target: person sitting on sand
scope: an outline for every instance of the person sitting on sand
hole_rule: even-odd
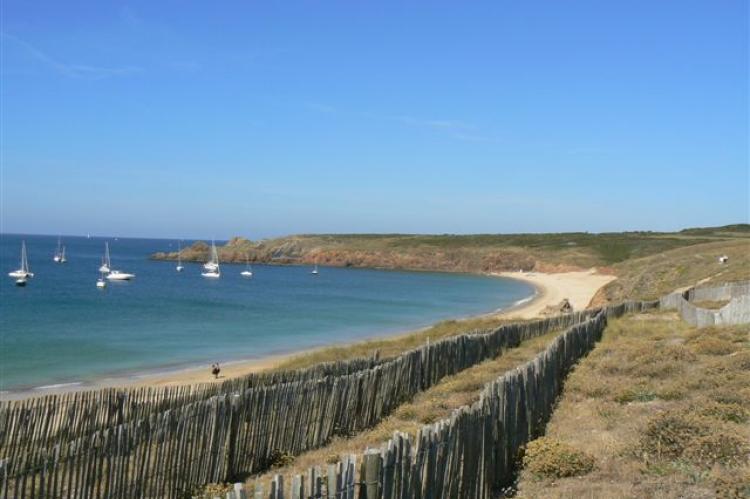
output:
[[[212,364],[212,369],[211,371],[212,373],[215,377],[217,380],[221,369],[220,368],[219,363],[214,363],[216,364]]]

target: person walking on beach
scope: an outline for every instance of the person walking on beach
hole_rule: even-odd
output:
[[[220,368],[219,363],[214,363],[216,364],[212,364],[212,369],[211,371],[215,378],[217,380],[221,369]]]

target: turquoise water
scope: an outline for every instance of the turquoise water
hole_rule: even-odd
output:
[[[57,237],[2,235],[0,244],[0,388],[4,390],[46,389],[51,385],[85,383],[104,377],[117,377],[215,362],[254,358],[418,328],[443,319],[482,313],[507,307],[534,294],[533,287],[517,281],[464,274],[424,273],[321,267],[318,277],[310,275],[310,267],[254,265],[254,277],[248,280],[239,276],[245,265],[222,265],[222,279],[210,280],[200,277],[201,265],[186,263],[184,272],[176,273],[174,262],[149,261],[147,256],[158,250],[175,250],[175,241],[144,239],[109,239],[113,268],[137,274],[132,282],[110,282],[105,290],[95,288],[105,238],[64,237],[69,263],[57,264],[51,260],[57,243]],[[6,273],[18,267],[21,240],[26,239],[31,270],[36,275],[25,288],[16,287]]]

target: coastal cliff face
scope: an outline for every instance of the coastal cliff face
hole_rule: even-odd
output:
[[[718,238],[729,242],[747,241],[748,230],[727,232],[727,228],[703,229],[694,234],[690,230],[674,233],[633,232],[596,234],[581,233],[493,235],[405,235],[401,234],[323,235],[297,235],[255,242],[238,236],[218,248],[221,262],[245,263],[246,258],[250,263],[320,265],[432,271],[473,272],[525,271],[560,272],[598,267],[601,271],[619,273],[633,271],[624,263],[654,255],[663,255],[680,248],[717,242]],[[208,261],[210,246],[204,242],[198,242],[182,250],[181,257],[184,261]],[[176,260],[177,252],[152,254],[156,260]]]
[[[522,269],[526,271],[534,269],[538,261],[522,249],[513,248],[502,250],[487,248],[435,248],[425,247],[403,248],[376,247],[370,248],[333,241],[322,241],[316,236],[294,236],[256,243],[240,237],[233,238],[225,245],[217,248],[221,262],[243,263],[247,260],[251,263],[312,265],[317,264],[330,266],[464,272],[486,272]],[[204,242],[198,242],[182,250],[181,257],[184,261],[204,262],[209,259],[210,246]],[[161,252],[151,256],[154,260],[177,260],[177,252]]]

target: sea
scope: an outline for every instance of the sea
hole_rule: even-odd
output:
[[[310,266],[252,265],[253,278],[241,277],[245,264],[222,264],[220,280],[201,277],[201,264],[185,262],[183,272],[175,271],[175,263],[148,259],[156,251],[176,251],[177,240],[64,236],[67,264],[53,263],[58,236],[1,234],[0,245],[0,395],[26,392],[40,394],[95,384],[102,379],[135,378],[202,365],[254,359],[409,331],[443,320],[493,312],[529,299],[535,293],[532,286],[516,280],[468,274],[320,267],[318,275],[312,275]],[[95,287],[106,241],[110,245],[112,268],[136,275],[128,282],[109,282],[105,289]],[[34,275],[25,287],[17,287],[7,273],[18,268],[22,241],[26,243],[30,268]]]

